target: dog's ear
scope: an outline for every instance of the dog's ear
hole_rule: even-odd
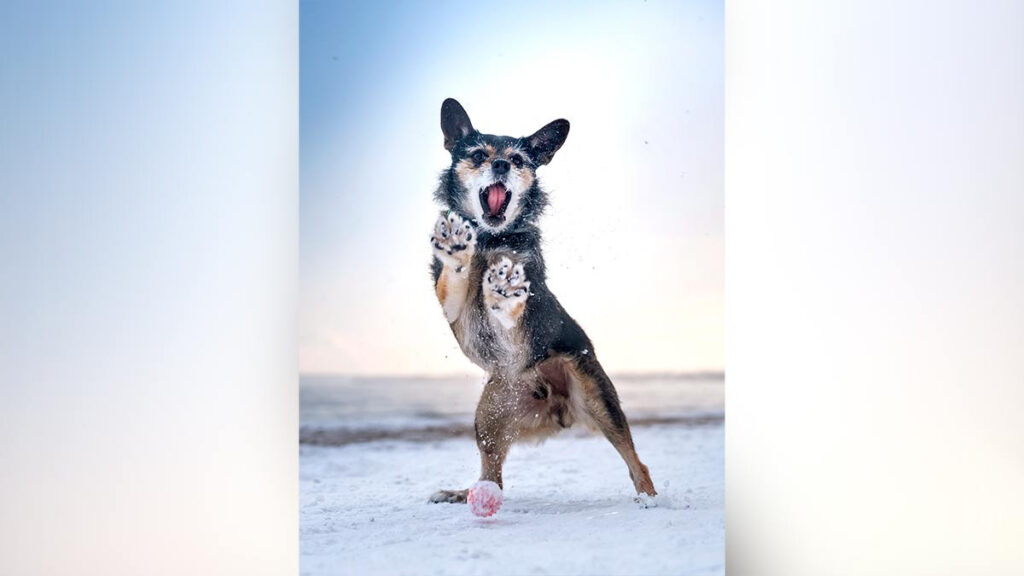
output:
[[[449,97],[443,103],[441,109],[441,126],[444,137],[444,145],[445,149],[451,151],[454,147],[457,141],[467,136],[474,131],[473,127],[467,113],[458,101]]]
[[[548,164],[556,152],[564,143],[568,135],[570,124],[566,119],[559,119],[548,124],[526,139],[528,152],[538,166]]]

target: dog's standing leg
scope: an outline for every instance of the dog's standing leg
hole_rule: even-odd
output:
[[[477,409],[474,425],[477,444],[481,458],[481,469],[480,480],[489,480],[503,487],[502,474],[502,466],[512,444],[518,436],[518,427],[522,410],[522,386],[509,384],[503,380],[492,376],[484,387]],[[432,495],[428,501],[435,503],[445,502],[452,503],[462,503],[466,501],[468,490],[441,490]]]
[[[651,497],[657,494],[647,466],[642,463],[637,455],[627,420],[621,408],[617,394],[609,378],[591,352],[589,357],[579,363],[580,383],[585,395],[587,408],[590,415],[597,423],[604,435],[612,444],[626,463],[637,494],[645,493]]]
[[[502,469],[505,459],[512,444],[518,437],[520,419],[522,415],[522,403],[526,391],[517,383],[511,383],[492,376],[486,384],[477,408],[474,426],[481,459],[481,469],[480,480],[489,480],[503,487],[502,476]]]
[[[475,252],[476,240],[476,232],[470,223],[453,212],[440,214],[431,238],[434,254],[443,266],[435,278],[435,291],[449,324],[456,322],[465,305],[469,283],[470,263]]]
[[[618,397],[613,385],[594,355],[592,350],[586,355],[574,361],[564,357],[554,357],[540,364],[538,368],[544,378],[555,385],[570,385],[570,397],[576,397],[572,404],[581,408],[590,421],[611,443],[626,463],[637,493],[655,496],[656,492],[647,467],[640,460],[636,452],[627,420],[620,406]]]

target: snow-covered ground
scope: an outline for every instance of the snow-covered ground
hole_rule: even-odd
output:
[[[699,425],[659,425],[634,428],[633,433],[639,456],[649,467],[659,493],[654,508],[643,508],[633,500],[634,492],[625,465],[606,439],[569,431],[539,446],[515,445],[504,468],[504,506],[493,518],[475,518],[465,504],[427,504],[427,497],[439,488],[466,488],[476,480],[479,460],[473,439],[460,437],[421,442],[387,440],[334,446],[300,446],[300,571],[302,575],[446,574],[502,575],[533,574],[724,575],[724,435],[722,422]]]

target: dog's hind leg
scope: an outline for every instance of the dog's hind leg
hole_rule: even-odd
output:
[[[459,490],[441,490],[432,494],[428,501],[431,503],[465,503],[467,499],[468,489],[463,489]]]
[[[491,377],[485,386],[477,408],[474,426],[477,444],[481,459],[481,469],[480,480],[492,481],[503,487],[502,468],[509,449],[518,436],[525,407],[524,400],[530,393],[526,383],[518,382],[511,383],[499,378]],[[468,490],[441,490],[432,495],[429,501],[434,502],[462,503],[466,501]]]
[[[477,408],[474,426],[476,434],[476,439],[481,459],[481,469],[480,480],[489,480],[503,487],[502,470],[505,459],[513,442],[518,438],[524,399],[529,394],[523,382],[509,382],[501,378],[492,376],[486,384]]]
[[[545,379],[556,384],[565,382],[570,390],[570,405],[576,413],[576,419],[601,432],[611,443],[626,463],[637,493],[655,496],[656,492],[647,467],[640,460],[636,452],[627,420],[621,408],[617,394],[610,380],[591,351],[588,355],[575,358],[560,356],[550,358],[537,367]]]

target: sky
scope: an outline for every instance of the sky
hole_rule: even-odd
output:
[[[591,338],[606,370],[617,372],[723,370],[723,236],[724,28],[721,2],[527,2],[349,3],[305,2],[300,3],[300,315],[299,368],[302,373],[418,375],[465,374],[480,371],[462,355],[436,301],[428,271],[432,255],[428,238],[439,208],[432,200],[439,173],[450,164],[439,126],[440,103],[447,97],[459,99],[480,131],[521,137],[560,117],[572,122],[569,137],[552,162],[537,173],[552,202],[541,222],[550,288]]]

